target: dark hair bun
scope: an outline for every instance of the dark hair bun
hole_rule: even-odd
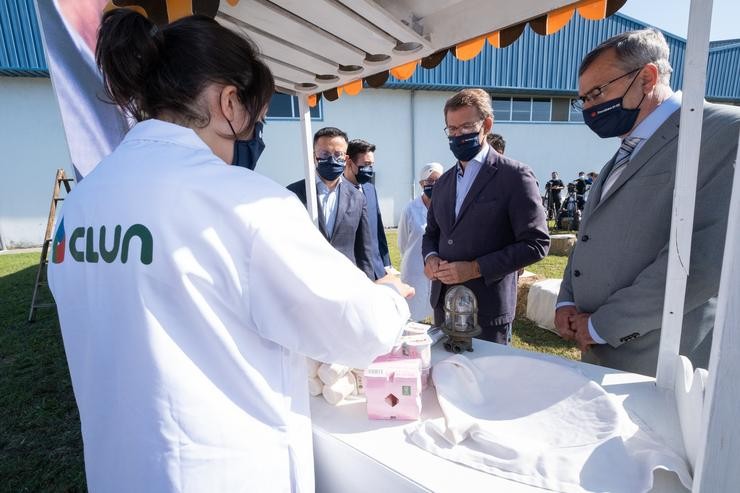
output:
[[[111,100],[120,106],[128,113],[140,120],[152,115],[140,114],[142,108],[146,107],[144,92],[149,75],[157,67],[164,38],[155,25],[146,17],[131,9],[121,8],[107,12],[102,19],[96,50],[96,63],[103,73],[106,91]]]

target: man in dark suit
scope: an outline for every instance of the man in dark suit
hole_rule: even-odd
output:
[[[549,236],[536,178],[528,166],[503,156],[490,148],[485,139],[493,124],[490,95],[479,89],[464,89],[448,100],[444,112],[450,148],[458,160],[457,164],[441,176],[434,187],[434,198],[428,210],[427,225],[421,250],[425,260],[425,274],[433,281],[430,301],[435,311],[435,324],[440,325],[444,319],[443,303],[446,290],[452,285],[463,284],[472,290],[478,299],[478,320],[483,331],[480,338],[504,344],[510,341],[511,325],[515,312],[518,270],[543,258],[549,250]]]
[[[365,196],[350,183],[341,178],[345,167],[348,140],[345,132],[333,127],[326,127],[317,131],[314,136],[314,156],[317,174],[316,183],[318,207],[319,229],[332,246],[346,256],[371,279],[376,279],[371,261],[371,240]],[[306,206],[306,179],[290,184],[287,188],[295,194]]]
[[[370,239],[371,260],[374,273],[374,279],[379,279],[387,275],[386,268],[391,267],[391,263],[387,241],[381,215],[378,204],[377,193],[373,183],[375,158],[374,153],[376,146],[361,139],[356,139],[349,142],[347,154],[347,162],[344,173],[344,178],[364,194],[367,204]]]

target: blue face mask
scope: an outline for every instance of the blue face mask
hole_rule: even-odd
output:
[[[237,138],[234,144],[234,153],[232,165],[243,167],[251,170],[255,169],[258,160],[265,147],[265,145],[262,139],[263,123],[258,121],[255,125],[253,138],[249,140],[241,140]],[[229,124],[235,137],[237,136],[229,121]]]
[[[356,178],[359,184],[363,184],[367,183],[371,181],[374,175],[374,171],[373,166],[369,166],[358,167],[358,173],[356,174]]]
[[[339,177],[343,173],[346,161],[343,159],[338,159],[332,155],[332,156],[318,160],[317,169],[318,174],[324,179],[328,181],[332,181]]]
[[[645,93],[636,108],[632,109],[625,109],[623,106],[623,99],[636,79],[639,74],[639,72],[632,81],[625,92],[622,97],[613,99],[591,107],[582,111],[584,122],[587,126],[601,138],[615,137],[627,134],[634,126],[640,112],[639,108],[645,97]]]
[[[427,185],[423,187],[423,192],[426,197],[430,199],[432,198],[433,189],[433,185]]]
[[[480,152],[482,145],[480,141],[480,135],[478,132],[454,136],[448,136],[450,150],[457,159],[461,161],[468,161]]]

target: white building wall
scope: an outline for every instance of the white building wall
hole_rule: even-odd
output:
[[[56,172],[57,168],[64,168],[70,177],[74,177],[57,104],[48,78],[0,77],[0,140],[2,147],[0,158],[0,175],[2,182],[0,193],[0,239],[5,249],[40,245],[43,241]]]
[[[336,102],[323,102],[323,119],[312,123],[314,132],[322,126],[336,126],[346,131],[350,138],[361,138],[376,144],[376,183],[384,224],[389,227],[397,225],[403,208],[420,190],[416,183],[416,173],[426,162],[439,161],[447,168],[455,163],[442,128],[445,126],[442,111],[445,101],[454,93],[442,91],[414,91],[383,89],[366,89],[357,96],[344,95]],[[4,151],[0,163],[5,186],[0,195],[0,236],[6,249],[40,244],[44,233],[55,170],[62,166],[73,177],[60,117],[49,79],[37,78],[0,78],[0,130]],[[582,124],[494,123],[494,131],[503,135],[507,142],[506,154],[531,165],[543,186],[552,170],[558,170],[565,181],[575,178],[578,171],[599,170],[617,149],[617,139],[601,140]],[[300,128],[298,121],[269,120],[264,135],[267,147],[257,166],[258,170],[284,186],[303,177],[303,169],[299,144]]]

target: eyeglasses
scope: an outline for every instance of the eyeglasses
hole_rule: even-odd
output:
[[[458,126],[446,126],[443,130],[447,136],[462,135],[470,133],[475,133],[479,132],[481,127],[479,126],[484,120],[478,120],[480,121],[463,123],[462,125]]]
[[[333,153],[328,151],[321,151],[315,154],[317,160],[324,160],[333,157],[338,160],[346,160],[346,153],[343,151],[334,151]]]
[[[583,96],[579,96],[575,99],[571,100],[571,105],[574,110],[581,111],[586,103],[590,103],[603,94],[604,88],[615,82],[636,72],[640,71],[643,67],[640,67],[611,80],[600,86],[594,88],[589,91]]]

